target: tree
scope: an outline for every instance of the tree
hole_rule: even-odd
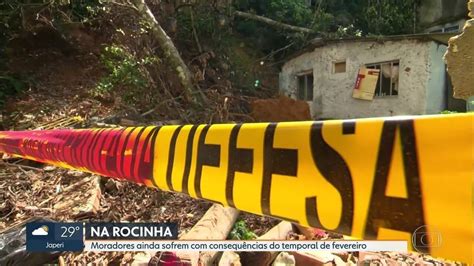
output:
[[[190,71],[182,59],[177,49],[172,41],[160,25],[147,5],[144,0],[131,0],[138,12],[140,16],[150,27],[151,33],[159,44],[163,52],[165,59],[169,64],[172,69],[176,72],[181,84],[184,89],[184,98],[194,104],[199,104],[205,101],[205,97],[201,91],[195,88]]]

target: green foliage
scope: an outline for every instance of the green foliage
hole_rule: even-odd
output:
[[[389,35],[413,33],[414,27],[413,25],[416,14],[415,10],[418,0],[373,0],[369,1],[363,1],[363,4],[359,4],[354,10],[358,14],[356,17],[356,25],[362,29],[366,34],[385,35]]]
[[[236,9],[262,16],[281,22],[292,25],[309,28],[313,28],[319,25],[314,23],[316,19],[311,8],[308,7],[305,0],[294,0],[290,1],[274,0],[265,1],[245,0],[237,0],[234,5]],[[269,53],[276,49],[280,48],[287,45],[291,42],[294,42],[293,48],[296,49],[305,43],[307,36],[302,33],[278,30],[262,23],[249,20],[240,19],[235,21],[235,28],[243,35],[250,37],[256,41],[256,46],[260,47],[264,53]]]
[[[220,42],[224,39],[230,37],[230,27],[225,23],[228,23],[228,18],[213,9],[213,8],[210,3],[191,7],[193,8],[181,8],[176,16],[178,28],[178,40],[191,40],[195,43],[194,34],[194,30],[199,40],[205,43],[205,40],[211,40],[215,44]],[[224,25],[220,25],[220,20],[223,20]]]
[[[416,10],[419,0],[320,0],[312,1],[314,5],[309,5],[307,0],[290,0],[286,1],[276,0],[261,1],[257,0],[236,0],[235,8],[246,12],[250,12],[282,22],[289,24],[313,29],[316,33],[311,36],[303,36],[299,33],[279,31],[270,28],[262,23],[246,20],[237,20],[236,29],[240,32],[257,40],[263,37],[266,41],[258,46],[268,48],[268,52],[284,46],[291,42],[297,43],[291,48],[296,49],[302,46],[307,40],[316,35],[334,38],[369,35],[392,35],[413,33]]]
[[[245,222],[246,221],[240,220],[234,224],[233,228],[230,233],[228,238],[234,240],[249,240],[256,239],[257,235],[251,231],[250,230],[247,226]]]
[[[138,58],[123,47],[116,45],[106,46],[101,56],[101,60],[108,71],[110,73],[101,79],[91,94],[96,97],[103,97],[108,95],[116,88],[122,88],[126,89],[122,95],[125,100],[129,102],[132,102],[138,98],[137,92],[146,88],[149,84],[146,67],[160,61],[155,57],[148,56],[143,58]]]
[[[96,17],[102,12],[106,10],[105,0],[78,0],[80,1],[74,0],[65,0],[68,2],[70,13],[74,20],[82,22],[87,22]]]
[[[4,75],[0,75],[0,107],[4,107],[3,106],[7,97],[14,95],[22,91],[26,88],[26,83],[21,79],[5,73]]]
[[[28,23],[23,22],[36,21],[35,23],[43,23],[57,26],[65,23],[86,22],[95,17],[101,12],[105,10],[105,6],[103,0],[35,0],[31,1],[27,0],[7,0],[0,2],[0,28],[3,34],[13,34],[18,31],[30,29],[24,28]]]
[[[312,12],[310,8],[306,4],[306,0],[297,0],[289,1],[273,0],[268,2],[266,12],[267,16],[278,21],[294,25],[303,26],[307,26],[311,24],[312,18]]]
[[[441,112],[439,113],[441,114],[456,114],[459,112],[455,111],[445,110]]]

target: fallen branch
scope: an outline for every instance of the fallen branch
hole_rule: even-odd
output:
[[[180,240],[222,240],[226,239],[236,220],[240,212],[236,209],[228,207],[224,207],[218,204],[213,204],[199,221],[194,226],[189,232],[180,237]],[[200,265],[211,265],[218,255],[218,252],[200,252],[187,253],[183,252],[176,254],[181,258],[190,259],[193,265],[197,258]]]
[[[39,168],[23,165],[21,165],[19,164],[6,162],[2,160],[1,163],[2,164],[6,165],[4,166],[17,167],[21,169],[36,170],[34,171],[44,172],[44,170]]]
[[[263,57],[258,60],[259,61],[265,60],[271,57],[272,57],[280,52],[285,50],[289,48],[295,44],[295,42],[291,42],[291,43],[285,46],[274,51],[273,51],[267,55]]]
[[[264,23],[275,28],[280,29],[299,32],[307,34],[312,33],[314,33],[314,30],[307,28],[296,26],[291,25],[280,22],[261,16],[260,16],[253,14],[239,11],[235,11],[234,14],[239,17],[253,20]]]

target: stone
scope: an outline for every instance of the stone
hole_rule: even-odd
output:
[[[466,100],[470,97],[474,95],[474,75],[472,75],[472,69],[474,69],[474,19],[472,19],[467,21],[461,34],[454,37],[450,38],[447,52],[445,55],[445,59],[447,66],[447,70],[451,78],[454,93],[453,98],[462,99]],[[472,0],[469,4],[472,9]]]

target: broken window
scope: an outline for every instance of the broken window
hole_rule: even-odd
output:
[[[298,95],[297,95],[299,100],[312,101],[313,99],[313,76],[312,71],[311,73],[303,74],[297,76],[298,83],[297,85]]]
[[[376,69],[380,70],[380,72],[375,91],[375,97],[394,96],[398,95],[399,83],[399,61],[397,60],[395,61],[390,61],[388,62],[369,64],[365,66],[369,69]]]

